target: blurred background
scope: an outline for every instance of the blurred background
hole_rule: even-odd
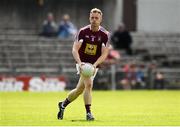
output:
[[[75,63],[71,51],[74,38],[79,28],[89,24],[89,12],[92,8],[97,7],[103,11],[103,19],[102,26],[111,32],[111,38],[112,48],[106,61],[102,64],[95,80],[94,89],[101,90],[123,90],[146,89],[180,89],[180,4],[180,0],[82,0],[22,0],[1,0],[0,3],[0,74],[0,91],[62,91],[74,88],[78,80],[78,75],[76,75]]]

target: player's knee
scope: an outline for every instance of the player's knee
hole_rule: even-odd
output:
[[[93,84],[92,83],[89,83],[85,84],[86,89],[92,89]]]
[[[84,81],[85,88],[88,89],[92,89],[93,83],[91,79],[88,79]]]

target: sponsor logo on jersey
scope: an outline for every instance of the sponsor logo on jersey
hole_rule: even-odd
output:
[[[96,55],[97,47],[97,45],[93,45],[93,44],[86,43],[85,52],[85,54],[92,55]]]

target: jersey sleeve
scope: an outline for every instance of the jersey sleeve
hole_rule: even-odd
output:
[[[83,30],[79,30],[79,31],[76,36],[75,38],[75,42],[82,42],[79,40],[82,40],[83,42],[84,36]]]
[[[103,46],[108,47],[110,46],[110,36],[111,36],[109,32],[107,32],[105,39],[104,43],[103,41]]]

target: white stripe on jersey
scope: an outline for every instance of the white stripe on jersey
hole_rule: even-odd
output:
[[[108,40],[106,44],[106,45],[103,46],[108,47],[110,46],[110,37],[111,35],[110,34],[104,27],[100,26],[100,31],[105,32],[103,33],[107,34],[108,38]]]
[[[86,25],[88,26],[85,26],[81,28],[80,29],[77,34],[75,40],[75,42],[79,42],[79,37],[78,39],[80,32],[81,31],[85,29],[90,28],[90,25]]]

